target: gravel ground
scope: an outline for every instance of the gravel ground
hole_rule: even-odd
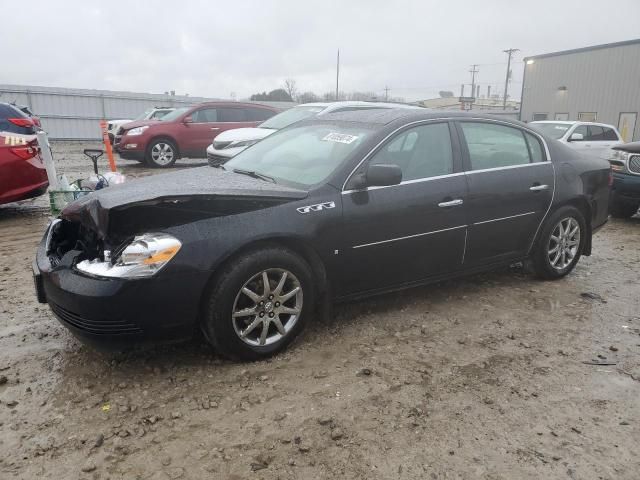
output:
[[[640,416],[640,342],[639,249],[640,219],[612,220],[594,239],[594,256],[583,258],[571,276],[557,282],[541,282],[517,268],[508,269],[335,307],[333,318],[317,322],[285,352],[268,361],[246,364],[233,363],[217,357],[201,339],[122,356],[105,356],[80,345],[34,297],[30,268],[34,250],[48,221],[45,196],[32,202],[0,207],[0,478],[30,479],[404,479],[637,479],[639,470]],[[54,144],[59,169],[73,178],[90,173],[90,162],[82,157],[83,143]],[[119,161],[122,172],[133,177],[156,173],[134,162]],[[178,166],[191,166],[204,161],[182,161]]]

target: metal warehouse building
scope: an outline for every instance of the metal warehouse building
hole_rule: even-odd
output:
[[[640,123],[638,117],[640,110],[640,39],[632,40],[527,57],[525,61],[521,111],[521,121],[544,120],[570,120],[595,121],[617,126],[625,141],[640,140]]]

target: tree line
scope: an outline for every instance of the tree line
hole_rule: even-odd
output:
[[[311,91],[299,92],[295,80],[291,79],[286,79],[283,87],[266,92],[252,94],[249,100],[256,101],[279,101],[305,103],[324,101],[342,101],[346,100],[355,101],[384,101],[404,103],[404,99],[400,97],[391,97],[385,98],[384,94],[381,96],[373,92],[364,92],[356,91],[347,93],[345,92],[338,92],[338,99],[335,92],[329,92],[319,95]]]

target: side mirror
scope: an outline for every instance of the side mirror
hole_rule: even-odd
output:
[[[371,186],[387,186],[400,184],[402,180],[402,170],[397,165],[381,164],[377,164],[375,165],[370,165],[366,171],[354,177],[351,183],[351,188],[356,189],[362,189]]]
[[[193,123],[193,119],[192,116],[188,116],[183,119],[183,123],[187,124],[188,123]]]
[[[579,133],[573,133],[568,140],[571,141],[583,141],[584,139],[584,138],[583,134]]]

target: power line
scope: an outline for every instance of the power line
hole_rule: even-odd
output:
[[[389,100],[388,99],[388,94],[390,90],[391,89],[387,86],[385,86],[383,90],[384,90],[385,94],[385,101]]]

